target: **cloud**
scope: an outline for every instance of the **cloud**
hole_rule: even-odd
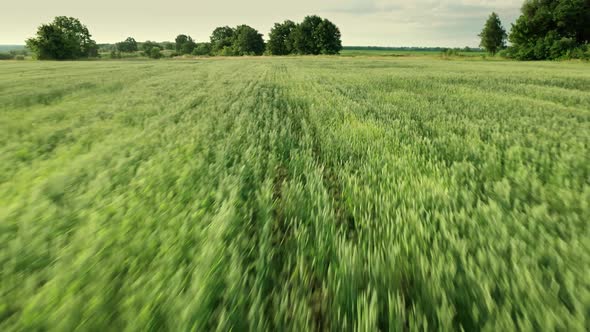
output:
[[[299,21],[306,15],[315,14],[328,18],[341,28],[344,45],[407,46],[476,46],[479,42],[477,36],[489,14],[496,10],[507,29],[516,18],[523,0],[404,0],[253,0],[246,2],[239,0],[211,1],[203,0],[175,0],[173,4],[166,2],[147,2],[143,0],[104,0],[97,2],[74,0],[58,0],[48,1],[34,0],[34,6],[25,1],[8,1],[0,7],[0,31],[10,33],[0,33],[0,43],[21,43],[35,33],[36,27],[58,15],[66,15],[81,18],[98,42],[117,42],[131,35],[139,40],[173,40],[178,33],[187,33],[199,41],[207,40],[215,26],[226,25],[248,24],[267,34],[274,23],[288,19]]]
[[[403,6],[390,1],[374,1],[352,0],[348,0],[346,1],[340,1],[337,3],[332,4],[324,9],[324,10],[328,12],[343,13],[347,13],[361,15],[380,13],[387,13],[402,10]]]
[[[347,36],[345,41],[348,45],[358,43],[361,39],[361,33],[365,34],[364,38],[368,40],[367,45],[372,40],[381,45],[440,46],[476,46],[479,42],[477,36],[489,14],[494,11],[499,14],[507,30],[519,14],[522,0],[493,0],[489,1],[469,0],[446,0],[441,1],[429,0],[404,1],[398,0],[352,0],[344,1],[328,0],[325,4],[323,11],[343,22],[352,21],[363,22],[363,27],[349,30],[347,26],[342,26],[343,36]]]

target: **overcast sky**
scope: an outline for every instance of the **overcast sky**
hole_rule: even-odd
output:
[[[329,19],[341,28],[343,45],[400,46],[478,46],[478,35],[489,13],[497,11],[507,30],[517,17],[523,0],[448,0],[444,1],[424,0],[409,1],[405,0],[239,0],[170,0],[166,1],[140,0],[0,0],[0,44],[24,44],[25,39],[34,35],[37,26],[52,20],[54,16],[71,16],[79,18],[88,28],[97,42],[102,43],[121,41],[129,35],[139,41],[150,40],[162,41],[172,40],[180,33],[188,34],[198,41],[206,41],[215,26],[247,24],[257,29],[266,36],[274,23],[289,19],[300,22],[305,15],[316,14]]]

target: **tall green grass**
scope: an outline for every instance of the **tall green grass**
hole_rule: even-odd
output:
[[[448,61],[421,59],[269,58],[261,59],[210,59],[197,61],[69,62],[0,63],[0,330],[275,331],[331,330],[336,331],[476,330],[588,331],[590,307],[590,68],[584,64]]]

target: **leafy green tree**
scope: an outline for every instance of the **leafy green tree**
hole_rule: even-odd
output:
[[[146,41],[141,45],[144,55],[151,58],[157,59],[161,57],[162,56],[161,51],[162,48],[160,44],[152,41]]]
[[[212,53],[217,54],[221,52],[225,47],[231,47],[233,42],[234,36],[234,29],[230,27],[227,26],[223,27],[219,27],[214,30],[210,38],[211,47]]]
[[[282,23],[275,23],[274,27],[270,30],[269,39],[267,47],[268,51],[273,55],[287,55],[293,53],[293,32],[298,27],[293,21],[287,20]]]
[[[182,34],[177,36],[175,40],[175,44],[176,52],[180,54],[192,54],[193,51],[196,46],[196,44],[191,37],[187,35]]]
[[[175,43],[169,42],[162,42],[161,44],[164,49],[167,50],[175,50]]]
[[[197,43],[197,44],[192,53],[194,55],[199,56],[210,55],[211,53],[211,44],[209,43]]]
[[[339,54],[342,48],[341,35],[339,28],[329,20],[323,18],[323,21],[319,24],[314,32],[314,41],[317,43],[321,54]]]
[[[153,59],[158,59],[162,57],[161,48],[159,47],[152,47],[149,53],[149,57]]]
[[[586,43],[590,42],[590,0],[526,0],[522,7],[522,14],[513,25],[509,38],[512,45],[509,53],[517,59],[526,60],[556,59],[567,55],[579,49],[584,49]]]
[[[263,36],[255,29],[247,25],[239,25],[234,31],[234,35],[232,43],[232,47],[235,55],[261,55],[264,53],[265,47]]]
[[[480,45],[488,52],[493,55],[505,47],[507,34],[501,23],[499,16],[494,12],[492,12],[485,24],[485,25],[482,31],[479,35],[481,39]]]
[[[323,19],[318,16],[314,15],[305,17],[302,23],[298,25],[293,34],[293,43],[296,53],[303,54],[321,54],[321,46],[318,39],[318,34],[317,32],[318,28],[323,21]]]
[[[125,39],[127,40],[117,43],[116,46],[117,50],[121,52],[125,52],[129,53],[138,51],[138,45],[135,39],[131,37],[129,37]]]
[[[69,60],[87,57],[94,57],[98,56],[98,48],[96,42],[91,39],[91,35],[86,26],[81,23],[78,19],[71,17],[57,16],[51,24],[44,24],[39,27],[36,36],[26,41],[27,47],[35,53],[37,58],[41,60],[46,60],[50,59],[59,60]]]

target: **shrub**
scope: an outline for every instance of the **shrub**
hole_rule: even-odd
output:
[[[224,56],[232,56],[236,55],[236,54],[232,48],[233,47],[225,46],[219,51],[219,55]]]
[[[8,53],[0,53],[0,60],[10,60],[14,58],[12,54]]]
[[[17,55],[16,57],[15,55],[15,60],[25,60],[25,59],[24,55]]]
[[[504,58],[511,58],[513,57],[511,53],[511,49],[509,48],[505,48],[507,49],[500,50],[497,54],[497,56]]]
[[[159,59],[163,56],[162,55],[161,51],[159,47],[152,47],[152,48],[149,53],[149,57],[153,59]]]
[[[192,53],[193,55],[200,56],[210,55],[211,53],[211,44],[209,43],[198,43],[196,47],[194,49]]]
[[[117,50],[113,50],[112,52],[111,50],[110,57],[112,59],[120,59],[121,57],[121,52]]]

